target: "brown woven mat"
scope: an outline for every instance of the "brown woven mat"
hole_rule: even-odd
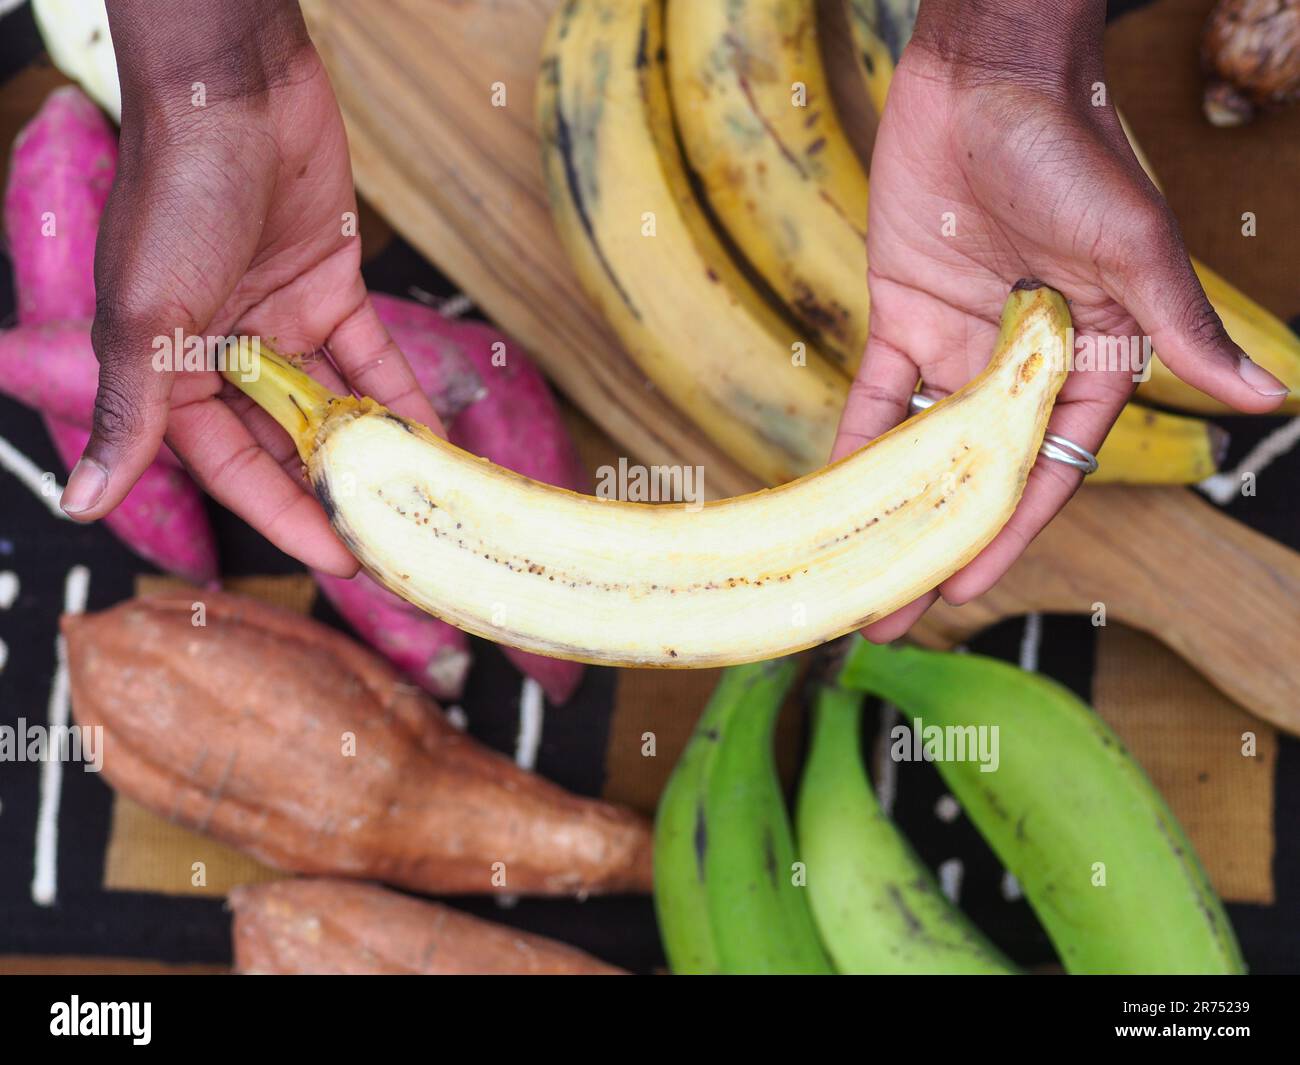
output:
[[[1093,698],[1096,709],[1115,729],[1157,785],[1189,835],[1221,897],[1229,901],[1271,904],[1274,900],[1272,865],[1274,846],[1274,778],[1277,760],[1277,735],[1272,726],[1247,713],[1208,684],[1193,668],[1149,635],[1109,625],[1099,632]]]

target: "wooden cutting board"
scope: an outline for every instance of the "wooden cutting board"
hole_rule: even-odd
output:
[[[534,123],[534,87],[545,22],[560,0],[303,0],[311,32],[329,69],[347,123],[358,187],[395,228],[462,288],[495,323],[522,342],[564,392],[636,461],[704,466],[711,496],[735,495],[759,486],[665,401],[632,363],[578,286],[550,220]],[[1082,492],[992,593],[968,607],[933,609],[915,635],[934,646],[960,642],[992,621],[1033,611],[1088,613],[1104,602],[1109,617],[1150,632],[1173,647],[1237,702],[1284,728],[1300,733],[1300,556],[1222,515],[1188,490],[1097,488]],[[846,117],[860,144],[870,142],[869,121],[859,110]],[[853,100],[842,84],[853,75],[841,53],[829,66],[842,74],[838,99]],[[844,33],[826,37],[842,47]]]
[[[1281,728],[1300,735],[1300,554],[1232,519],[1188,489],[1096,486],[1081,490],[995,588],[977,600],[959,608],[937,603],[911,632],[914,639],[928,646],[946,648],[964,641],[995,622],[1031,611],[1087,615],[1145,630],[1168,645],[1234,701]]]

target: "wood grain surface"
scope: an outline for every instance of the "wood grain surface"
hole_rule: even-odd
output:
[[[939,602],[912,631],[913,638],[931,647],[947,647],[963,642],[992,623],[1030,611],[1097,615],[1149,632],[1168,645],[1234,701],[1281,728],[1300,734],[1300,554],[1226,516],[1188,489],[1096,486],[1081,490],[1061,514],[1030,546],[1005,578],[978,600],[957,608]]]

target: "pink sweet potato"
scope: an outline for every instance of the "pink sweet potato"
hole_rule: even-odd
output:
[[[234,969],[244,975],[615,975],[623,972],[563,943],[487,921],[445,905],[413,898],[373,885],[326,878],[296,878],[234,888],[228,898],[233,920]]]
[[[424,304],[381,293],[371,293],[377,313],[408,360],[423,389],[430,394],[437,392],[449,374],[442,364],[451,356],[466,360],[482,386],[452,421],[448,436],[457,445],[536,480],[583,492],[588,488],[576,451],[545,380],[518,344],[483,323],[447,318]]]
[[[377,311],[406,357],[426,393],[446,376],[439,366],[451,350],[467,360],[486,389],[451,419],[448,428],[449,439],[458,446],[529,477],[576,491],[586,491],[588,486],[574,446],[543,376],[532,364],[519,345],[482,323],[449,319],[423,304],[377,293],[371,295]],[[503,652],[525,674],[537,680],[553,703],[562,704],[574,694],[583,674],[582,664],[535,655],[505,646]]]
[[[160,568],[197,584],[208,584],[217,576],[216,547],[200,491],[182,472],[155,464],[148,467],[120,505],[103,520],[109,529],[133,551]],[[70,470],[80,457],[89,438],[88,430],[48,417],[46,427],[65,466]]]
[[[434,328],[422,312],[432,313],[440,322],[447,321],[421,304],[380,293],[371,293],[371,299],[378,316],[409,363],[418,382],[444,424],[456,417],[465,407],[483,398],[486,392],[483,381],[463,349]]]
[[[501,645],[502,651],[518,670],[538,683],[550,701],[556,705],[563,705],[570,699],[580,684],[584,671],[582,663],[538,655],[513,647]]]
[[[338,612],[362,638],[409,678],[439,699],[457,699],[462,693],[471,662],[468,637],[460,630],[413,607],[363,573],[349,580],[313,570],[318,587]]]
[[[16,138],[4,201],[4,223],[13,259],[20,330],[0,336],[0,390],[46,414],[89,429],[92,418],[99,367],[90,343],[90,320],[95,312],[94,253],[99,223],[117,168],[117,135],[97,107],[74,86],[54,91]],[[179,468],[176,458],[164,446],[159,460]],[[43,331],[35,337],[26,332],[29,327]]]
[[[0,332],[0,390],[11,397],[52,417],[88,428],[92,420],[98,373],[98,364],[91,345],[90,321],[57,321],[25,326]]]
[[[112,126],[91,100],[73,86],[52,91],[35,117],[19,133],[14,144],[4,205],[4,223],[13,259],[20,322],[33,325],[65,319],[80,320],[94,315],[94,248],[99,221],[115,175],[118,145]]]
[[[99,366],[91,343],[91,322],[86,321],[55,321],[21,326],[0,333],[0,392],[40,411],[47,416],[88,429],[92,423]],[[165,445],[159,452],[158,461],[179,469],[179,461]]]
[[[473,322],[453,322],[467,355],[487,387],[486,395],[459,414],[451,426],[450,439],[459,446],[537,480],[579,492],[589,491],[590,485],[546,381],[519,346],[487,326]],[[494,354],[493,345],[502,345],[499,356]],[[494,365],[494,357],[506,360],[503,365]]]
[[[15,331],[3,337],[0,371],[7,392],[42,409],[52,441],[70,470],[87,443],[98,373],[86,320],[95,314],[94,249],[100,218],[115,175],[117,148],[115,133],[97,107],[76,88],[56,89],[16,139],[4,201],[5,226],[13,259],[20,326],[37,334]],[[133,551],[166,570],[200,583],[216,576],[215,542],[199,492],[170,455],[153,464],[105,523]]]

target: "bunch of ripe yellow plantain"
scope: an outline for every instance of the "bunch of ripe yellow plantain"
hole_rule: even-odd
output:
[[[982,656],[876,646],[856,637],[839,677],[814,684],[812,740],[791,825],[776,770],[772,730],[797,670],[792,658],[727,669],[660,799],[655,836],[655,904],[665,951],[674,973],[1008,974],[1017,969],[949,900],[875,797],[861,757],[861,718],[865,692],[894,703],[972,822],[1016,879],[1070,973],[1241,973],[1245,966],[1225,912],[1181,827],[1147,777],[1105,723],[1066,689],[1040,676]],[[977,743],[984,734],[1006,742]]]
[[[545,46],[538,98],[544,169],[556,224],[583,285],[650,380],[742,466],[771,484],[807,473],[826,461],[848,387],[865,347],[869,306],[866,273],[867,178],[834,109],[817,39],[814,0],[738,0],[724,4],[674,0],[573,0],[559,8]],[[1101,452],[1097,480],[1155,484],[1194,484],[1215,472],[1224,453],[1225,433],[1200,419],[1131,405],[1123,412]],[[1198,265],[1234,337],[1284,380],[1300,382],[1300,346],[1289,329]],[[880,103],[916,11],[914,2],[852,3],[868,89]],[[1223,409],[1155,365],[1143,394],[1155,401],[1199,411]]]

